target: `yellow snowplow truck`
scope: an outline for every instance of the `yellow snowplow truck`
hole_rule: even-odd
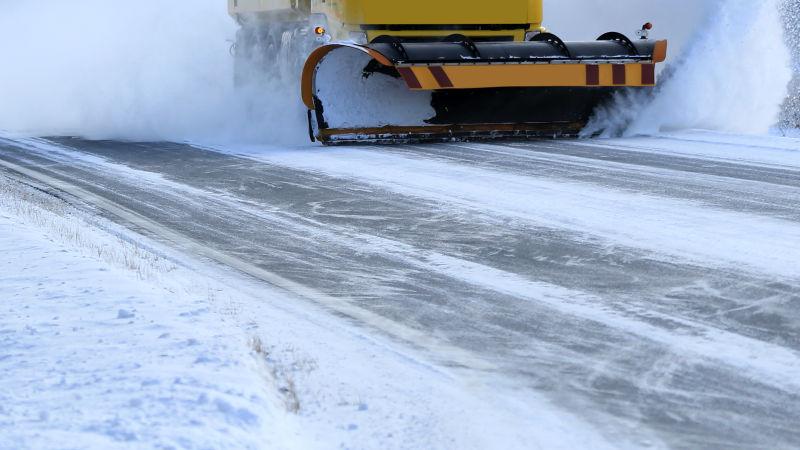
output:
[[[262,67],[266,73],[300,76],[302,101],[308,110],[310,138],[326,144],[366,142],[382,143],[516,138],[576,135],[585,125],[597,106],[622,89],[652,89],[656,84],[656,64],[666,60],[667,41],[649,39],[650,23],[644,25],[633,40],[618,32],[605,33],[593,42],[567,42],[543,27],[543,0],[229,0],[229,12],[240,24],[235,53],[238,64]]]

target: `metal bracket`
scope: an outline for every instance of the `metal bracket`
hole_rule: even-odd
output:
[[[532,42],[546,42],[550,44],[558,50],[561,54],[567,58],[572,59],[572,55],[564,41],[554,34],[547,32],[534,35],[530,40]]]
[[[626,36],[618,32],[608,32],[598,37],[597,41],[613,41],[618,43],[623,46],[628,50],[628,54],[632,56],[640,56],[639,52],[631,40]]]
[[[410,59],[404,46],[401,40],[396,37],[387,35],[381,35],[372,40],[372,43],[381,43],[390,44],[395,51],[400,55],[401,61],[407,61]]]
[[[470,52],[472,56],[476,58],[480,58],[481,56],[480,52],[472,39],[462,34],[453,34],[444,38],[441,42],[451,42],[460,44],[464,47]]]

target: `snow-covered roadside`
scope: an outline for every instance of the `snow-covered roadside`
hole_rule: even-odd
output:
[[[800,128],[778,128],[771,130],[770,134],[775,136],[786,137],[796,138],[800,138]]]
[[[171,252],[168,248],[65,205],[62,201],[0,177],[0,286],[4,294],[0,308],[0,448],[107,448],[119,446],[142,448],[332,448],[529,448],[538,444],[547,448],[606,447],[604,442],[587,423],[529,392],[510,392],[490,374],[462,374],[433,365],[392,342],[256,282]]]
[[[266,446],[284,447],[298,441],[299,429],[295,420],[282,408],[279,392],[271,388],[233,317],[217,314],[208,309],[209,298],[172,291],[145,281],[167,275],[177,267],[135,245],[86,227],[59,202],[4,180],[0,182],[0,336],[0,448],[111,448],[124,445],[146,448],[260,448]]]

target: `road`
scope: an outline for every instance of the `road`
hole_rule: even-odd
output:
[[[611,140],[341,148],[203,148],[186,144],[89,141],[72,138],[0,139],[0,170],[4,175],[50,185],[82,199],[110,219],[290,291],[355,320],[375,332],[390,335],[438,363],[480,373],[517,391],[521,400],[535,393],[591,424],[619,446],[667,446],[675,448],[796,448],[800,446],[800,205],[800,140],[689,133],[662,137]]]

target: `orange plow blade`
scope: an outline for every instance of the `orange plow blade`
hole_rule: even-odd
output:
[[[302,77],[302,98],[309,111],[309,130],[311,137],[326,144],[370,142],[390,143],[397,142],[467,140],[569,136],[577,134],[584,126],[597,106],[622,89],[652,89],[656,84],[656,64],[666,59],[667,41],[632,41],[616,33],[608,33],[595,42],[565,43],[545,33],[540,40],[529,42],[473,42],[465,38],[449,42],[422,42],[404,43],[397,41],[375,42],[367,46],[343,43],[326,45],[316,49],[307,60]]]

